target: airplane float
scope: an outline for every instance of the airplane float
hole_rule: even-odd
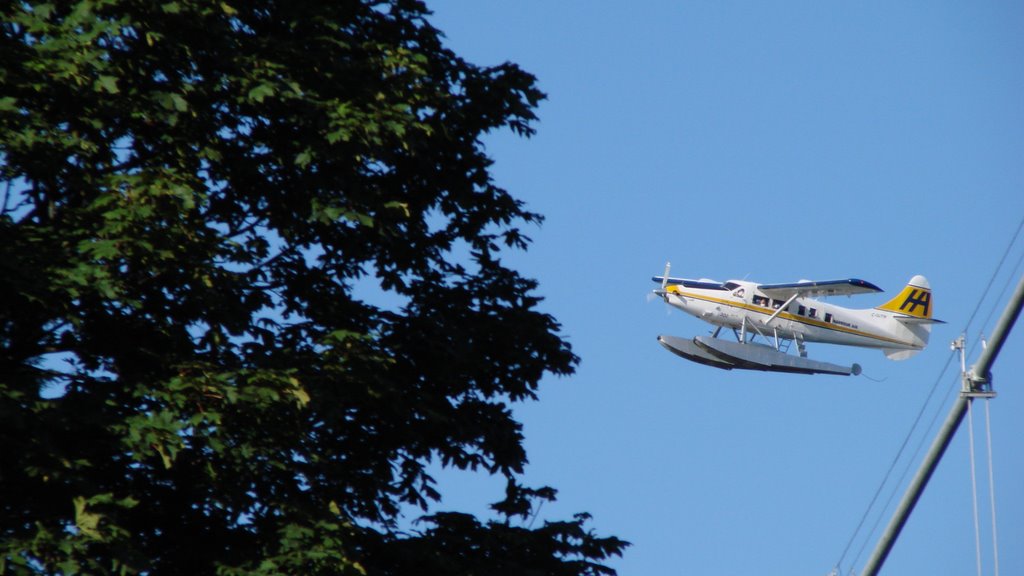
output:
[[[667,303],[715,326],[713,334],[689,339],[665,335],[658,336],[658,341],[670,351],[689,360],[727,370],[738,369],[815,374],[859,375],[862,371],[858,363],[849,367],[808,359],[804,342],[816,342],[881,349],[890,360],[903,360],[917,354],[927,345],[932,325],[943,321],[932,318],[932,302],[930,285],[925,277],[917,275],[892,299],[877,307],[864,309],[845,308],[811,298],[818,297],[883,292],[880,288],[869,282],[857,279],[768,284],[739,280],[720,282],[706,279],[696,280],[669,277],[670,266],[666,265],[664,275],[651,277],[661,287],[653,292]],[[732,329],[737,341],[718,338],[722,328]],[[797,345],[798,355],[787,353],[793,341]],[[755,341],[759,335],[767,344]]]

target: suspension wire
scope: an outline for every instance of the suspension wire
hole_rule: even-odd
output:
[[[952,360],[953,356],[952,351],[939,375],[936,379],[929,393],[917,414],[911,427],[901,444],[882,480],[849,539],[839,559],[835,565],[836,569],[840,568],[845,557],[864,524],[899,461],[926,409],[933,397]],[[865,536],[865,544],[874,530],[874,529]],[[865,546],[862,545],[857,555],[858,559]],[[857,565],[854,559],[853,566]]]
[[[989,398],[985,400],[986,453],[988,468],[990,511],[992,534],[992,545],[994,569],[994,576],[999,576],[999,563],[993,465],[993,455],[991,440]],[[973,401],[968,401],[968,416],[970,431],[970,447],[972,490],[972,497],[975,531],[976,558],[978,573],[981,576],[981,557],[980,526],[978,514],[976,474],[973,433],[974,429],[972,414]],[[1024,259],[1024,251],[1022,251],[1005,281],[981,325],[983,330],[989,323],[1010,285],[1018,276],[1018,272]],[[989,283],[990,288],[999,270],[1005,262],[1024,225],[1024,218],[1006,249]],[[974,341],[968,354],[971,357],[978,341]],[[980,301],[971,317],[972,321],[980,306]],[[980,341],[984,343],[983,332]]]
[[[967,398],[967,411],[969,438],[969,451],[971,474],[972,496],[972,504],[976,553],[976,564],[978,576],[982,576],[981,542],[980,539],[980,527],[978,509],[975,452],[973,413],[973,398]]]
[[[989,402],[990,398],[986,398],[985,405],[986,429],[988,461],[989,492],[990,496],[992,531],[992,542],[994,562],[994,576],[999,576],[999,561],[996,516],[996,509],[993,466],[993,457],[990,422]]]
[[[996,266],[985,288],[965,326],[962,333],[967,333],[969,328],[987,295],[994,281],[1002,267],[1007,257],[1024,227],[1024,218],[1023,216],[1015,232],[1007,246],[999,262]]]
[[[842,563],[889,479],[902,454],[919,423],[921,418],[948,369],[953,357],[953,352],[948,357],[919,411],[911,427],[858,523],[835,565],[834,571],[840,572]],[[998,275],[1024,227],[1024,218],[1023,216],[1012,237],[980,296],[962,332],[966,334],[987,297]],[[871,529],[865,536],[864,540],[851,564],[855,567],[871,536],[876,530],[884,514],[909,471],[912,463],[922,449],[926,436],[923,435],[899,479],[893,488],[885,504],[879,513]],[[950,396],[949,393],[939,405],[927,429],[933,429],[943,406]],[[1013,280],[1017,269],[1024,260],[1023,252],[1009,278]],[[997,305],[1011,280],[1008,280],[996,301]],[[972,355],[977,342],[971,344],[968,356]],[[983,324],[988,324],[992,314],[991,311]],[[998,560],[996,560],[996,576],[998,576]],[[993,513],[993,527],[996,520]],[[990,474],[990,483],[994,482]],[[989,462],[991,468],[991,456]]]
[[[999,304],[1003,301],[1003,297],[1013,281],[1019,278],[1018,271],[1024,259],[1024,251],[1022,251],[1011,273],[1007,277],[999,294],[993,303],[984,322],[982,323],[982,327],[988,326],[990,320],[999,307]]]
[[[985,407],[986,451],[988,470],[990,510],[994,576],[999,576],[999,566],[998,539],[993,466],[993,452],[991,442],[991,435],[989,402],[990,398],[986,398]],[[975,531],[976,557],[978,573],[981,576],[981,557],[980,528],[977,503],[976,466],[974,458],[973,422],[971,408],[974,402],[969,400],[968,405],[968,415],[970,430],[970,439],[972,491]],[[1024,259],[1024,251],[1022,251],[994,301],[981,325],[983,330],[989,323],[1010,285],[1018,276],[1018,272]],[[1005,261],[1024,226],[1024,218],[1021,223],[1003,255],[997,268],[997,272]],[[977,341],[972,344],[969,356],[973,355]],[[989,288],[996,276],[995,272],[989,283]],[[982,334],[980,340],[984,343]],[[979,311],[976,306],[975,314]]]

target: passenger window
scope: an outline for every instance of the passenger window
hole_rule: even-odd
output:
[[[804,305],[799,305],[798,308],[798,314],[804,316],[802,315],[806,315],[806,309]]]
[[[832,319],[832,314],[830,313],[826,313],[825,316],[825,322],[830,323],[831,323]]]
[[[816,309],[814,308],[810,308],[809,311],[809,315],[807,315],[811,318],[816,318]]]

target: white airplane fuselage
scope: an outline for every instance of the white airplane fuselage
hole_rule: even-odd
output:
[[[811,298],[797,297],[788,302],[770,298],[758,290],[758,283],[743,281],[730,281],[718,286],[701,287],[667,286],[663,295],[667,303],[713,325],[759,334],[766,338],[787,339],[884,349],[891,358],[897,359],[908,356],[924,348],[928,342],[929,324],[908,324],[894,319],[894,313],[880,308],[862,309],[849,309]]]

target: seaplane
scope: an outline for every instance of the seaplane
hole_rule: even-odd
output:
[[[927,347],[932,324],[944,322],[932,318],[933,304],[930,285],[924,276],[915,275],[895,297],[874,308],[858,309],[846,308],[813,298],[833,296],[846,296],[882,292],[878,286],[860,279],[816,281],[803,280],[791,283],[765,284],[742,280],[718,281],[703,279],[698,280],[670,277],[668,263],[663,275],[651,278],[661,286],[653,292],[668,304],[715,326],[712,335],[687,338],[659,334],[658,342],[668,350],[688,360],[727,370],[738,369],[811,374],[860,375],[861,366],[844,366],[808,358],[805,343],[813,342],[881,349],[890,360],[903,360],[911,357]],[[723,328],[731,330],[736,341],[719,337]],[[788,353],[795,341],[797,354]]]

